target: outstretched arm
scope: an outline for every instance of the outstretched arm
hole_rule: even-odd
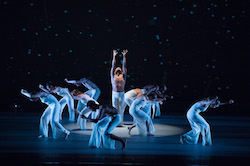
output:
[[[63,79],[68,83],[76,85],[77,87],[81,85],[81,81],[79,80],[80,81],[74,80],[68,80],[67,78]]]
[[[48,95],[46,92],[38,92],[33,94],[28,92],[26,91],[28,90],[21,89],[21,93],[25,96],[29,98],[35,98],[44,97]]]
[[[234,103],[234,100],[229,100],[228,102],[220,103],[219,104],[219,105],[223,105],[232,104]]]
[[[118,54],[117,50],[113,50],[113,56],[111,69],[110,73],[111,77],[111,79],[113,79],[116,66],[116,55]]]
[[[97,89],[98,87],[95,83],[85,78],[81,79],[83,81],[81,82],[86,88],[91,89]]]
[[[127,75],[126,61],[126,55],[128,52],[127,48],[125,51],[124,49],[122,53],[123,55],[123,62],[122,69],[124,76],[125,79]]]
[[[39,83],[39,88],[45,92],[50,93],[48,89],[44,88],[44,86],[40,84]],[[48,88],[48,87],[47,86],[47,88]]]

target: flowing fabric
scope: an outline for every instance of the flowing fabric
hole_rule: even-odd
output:
[[[52,134],[54,139],[59,138],[62,133],[69,133],[69,131],[64,128],[59,122],[60,110],[61,109],[60,104],[56,98],[52,95],[51,94],[46,97],[40,97],[41,102],[42,102],[48,105],[48,106],[41,117],[40,122],[40,128],[39,126],[40,133],[44,133],[45,138],[47,135],[48,137],[48,122],[50,118],[50,122],[52,130]]]
[[[111,139],[110,135],[115,128],[120,122],[121,121],[121,117],[120,114],[117,114],[111,117],[107,116],[103,118],[97,123],[93,129],[89,142],[89,146],[92,147],[100,148],[101,146],[101,141],[102,143],[102,147],[106,149],[115,149],[115,140]],[[103,129],[103,133],[102,131]]]
[[[130,114],[133,118],[140,135],[154,134],[155,130],[151,117],[146,113],[148,109],[148,107],[143,108],[146,110],[142,110],[143,106],[149,105],[145,103],[145,101],[137,99],[131,104],[129,111]]]
[[[201,133],[202,139],[202,145],[206,145],[207,144],[212,145],[212,141],[211,136],[210,126],[206,121],[199,113],[202,112],[207,111],[205,110],[209,107],[203,107],[200,102],[197,102],[189,109],[186,116],[188,120],[191,127],[191,130],[185,134],[183,136],[183,142],[189,144],[197,144],[198,142],[199,136]]]
[[[119,125],[122,125],[123,123],[124,112],[126,105],[124,101],[124,96],[125,92],[118,92],[112,91],[112,106],[116,108],[121,116],[121,121]]]
[[[83,115],[87,117],[91,114],[91,118],[94,119],[95,119],[98,114],[98,112],[91,112],[91,110],[90,110],[86,107],[87,103],[90,100],[83,100],[79,101],[77,106],[77,110],[80,111],[80,115]],[[96,89],[91,89],[85,92],[85,94],[89,95],[91,99],[92,98],[96,102],[99,97],[101,93],[100,89],[98,88],[94,88]],[[86,128],[86,119],[82,118],[80,117],[82,116],[78,116],[77,123],[80,127],[80,129],[85,130]],[[96,123],[92,123],[92,129],[94,128],[95,124]]]

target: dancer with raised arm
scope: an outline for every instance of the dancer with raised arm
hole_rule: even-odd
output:
[[[203,146],[208,145],[212,145],[212,141],[211,136],[210,126],[207,122],[200,114],[200,112],[204,112],[209,108],[216,108],[220,106],[220,105],[231,104],[235,102],[233,100],[229,100],[229,102],[223,103],[221,103],[218,99],[218,97],[212,99],[206,98],[201,100],[192,105],[190,109],[187,112],[186,116],[192,129],[188,132],[185,134],[180,136],[180,142],[183,144],[197,144],[199,137],[200,133],[202,137],[202,144]]]
[[[93,101],[98,104],[98,102],[92,98],[87,94],[82,92],[77,89],[74,89],[71,93],[71,94],[73,98],[73,99],[77,100],[83,104],[83,105],[87,105],[88,101]],[[78,124],[80,125],[80,129],[83,130],[87,129],[86,128],[86,120],[85,118],[81,118],[82,116],[89,117],[89,115],[93,112],[86,106],[80,111],[76,110],[76,111],[79,115],[78,117],[79,121]],[[94,125],[92,125],[92,128],[94,128]]]
[[[60,105],[61,105],[60,118],[61,120],[62,118],[62,114],[64,109],[66,105],[68,106],[69,120],[70,121],[75,121],[74,101],[68,88],[63,88],[58,86],[48,85],[45,87],[50,91],[52,91],[58,95],[62,97],[59,101]]]
[[[97,115],[96,119],[91,119],[89,120],[95,123],[97,123],[96,124],[92,132],[89,142],[89,146],[92,148],[99,148],[101,147],[107,149],[115,149],[115,140],[121,142],[122,144],[122,149],[124,149],[126,145],[126,139],[123,139],[111,133],[120,122],[121,120],[121,116],[116,108],[112,107],[113,106],[100,105],[93,101],[89,101],[86,106],[93,111],[99,110],[99,114]],[[82,116],[82,118],[86,118],[88,117]],[[102,128],[103,130],[104,128],[103,133],[102,132]],[[102,141],[102,146],[101,144]]]
[[[51,94],[50,95],[51,92],[47,90],[41,85],[39,85],[39,89],[40,87],[43,91],[42,92],[30,93],[23,89],[22,88],[21,93],[32,100],[35,100],[40,99],[41,102],[47,104],[48,106],[45,110],[40,119],[39,134],[38,138],[48,137],[48,125],[50,121],[50,126],[51,124],[53,138],[55,139],[59,138],[59,137],[58,133],[63,133],[63,136],[65,139],[69,136],[70,132],[63,127],[59,122],[60,110],[60,104],[56,98]]]
[[[152,104],[157,102],[162,103],[165,99],[166,101],[166,96],[162,95],[158,95],[156,91],[152,89],[146,93],[139,96],[135,99],[129,109],[129,112],[132,117],[133,117],[135,124],[135,125],[128,128],[129,130],[129,135],[131,131],[131,129],[135,126],[136,126],[139,132],[139,135],[144,135],[153,136],[153,134],[155,130],[151,117],[146,113],[142,110],[145,103]]]
[[[110,70],[112,89],[112,106],[118,109],[120,116],[121,114],[121,119],[122,119],[119,125],[117,126],[122,126],[123,122],[123,117],[125,106],[126,106],[124,102],[125,86],[127,73],[126,62],[126,55],[128,52],[128,50],[124,50],[122,51],[123,59],[122,70],[121,68],[116,66],[116,57],[118,54],[117,50],[113,50],[113,55],[111,71]]]

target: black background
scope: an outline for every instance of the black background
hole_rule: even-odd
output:
[[[219,1],[205,0],[201,1],[191,0],[168,0],[154,1],[144,0],[94,1],[80,1],[46,0],[40,1],[29,0],[25,1],[0,1],[1,25],[1,78],[1,101],[2,111],[42,112],[44,105],[37,103],[32,103],[19,93],[21,88],[31,91],[39,91],[38,84],[44,84],[51,81],[57,85],[68,87],[72,90],[74,86],[68,85],[64,82],[64,78],[72,79],[89,78],[99,86],[101,90],[100,103],[110,103],[111,95],[110,72],[112,53],[112,49],[128,49],[127,60],[128,77],[126,84],[126,91],[136,87],[142,87],[148,84],[162,85],[166,84],[168,88],[167,93],[174,96],[174,100],[166,102],[163,106],[163,112],[184,113],[192,103],[202,98],[217,95],[224,101],[235,99],[235,104],[230,107],[225,105],[222,115],[229,114],[248,114],[249,88],[249,39],[250,35],[249,28],[249,9],[250,1],[244,0],[224,0]]]

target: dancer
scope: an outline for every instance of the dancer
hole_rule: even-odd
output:
[[[153,136],[154,131],[155,131],[151,117],[146,113],[142,110],[145,103],[151,104],[159,102],[160,103],[162,103],[165,99],[166,101],[166,96],[157,94],[156,90],[150,90],[149,92],[137,97],[137,99],[135,99],[129,109],[129,112],[132,117],[133,117],[135,124],[135,125],[128,128],[129,130],[129,135],[130,133],[132,128],[136,125],[137,129],[138,127],[139,135],[144,135]]]
[[[183,145],[184,143],[189,144],[197,144],[199,137],[200,133],[202,137],[202,144],[203,146],[208,145],[212,145],[212,141],[211,136],[210,126],[203,117],[198,113],[203,112],[204,112],[209,108],[216,108],[220,106],[220,105],[231,104],[235,102],[233,100],[229,100],[229,102],[223,103],[219,103],[221,102],[217,99],[219,98],[217,97],[212,99],[206,98],[201,100],[192,105],[190,109],[187,112],[186,116],[192,129],[188,132],[185,134],[180,136],[180,141]]]
[[[38,138],[48,137],[48,125],[50,121],[50,126],[51,124],[53,138],[55,139],[59,138],[59,137],[58,133],[60,132],[64,134],[64,138],[66,139],[69,136],[70,132],[63,127],[59,122],[60,106],[60,104],[56,98],[47,90],[41,85],[39,85],[40,90],[41,89],[45,91],[38,92],[33,94],[34,93],[29,93],[25,90],[23,89],[22,88],[21,93],[32,100],[35,100],[40,99],[41,102],[47,104],[48,106],[45,110],[40,119],[39,134]]]
[[[121,142],[122,144],[122,149],[124,149],[126,145],[126,140],[112,134],[112,132],[115,128],[120,122],[121,120],[121,116],[116,108],[115,108],[111,106],[100,105],[93,101],[89,101],[86,106],[93,111],[95,111],[99,109],[99,113],[96,118],[97,119],[91,119],[89,120],[95,123],[97,123],[96,124],[92,132],[89,142],[89,146],[92,148],[100,148],[101,146],[106,149],[115,149],[115,140]],[[82,118],[86,119],[87,118],[83,114]],[[104,129],[103,134],[102,131],[103,127]],[[102,146],[101,143],[101,139],[102,141]]]
[[[166,90],[167,89],[165,85],[164,86],[162,92],[159,87],[160,86],[148,85],[146,86],[144,86],[141,90],[140,88],[132,89],[126,92],[124,96],[124,100],[126,104],[130,107],[133,102],[137,97],[142,95],[151,91],[154,91],[159,94],[157,95],[162,95]],[[153,118],[156,116],[160,116],[160,106],[159,102],[155,102],[157,103],[153,103],[149,104],[148,109],[142,109],[145,110],[145,114],[146,113]],[[165,95],[165,97],[172,99],[174,97],[172,96]],[[153,107],[153,112],[151,115],[151,107]]]
[[[62,118],[62,114],[63,110],[67,103],[68,107],[69,117],[69,121],[75,121],[74,101],[71,95],[69,90],[67,89],[69,88],[63,88],[58,86],[48,85],[47,83],[47,87],[46,85],[47,90],[52,91],[55,93],[57,93],[57,95],[62,96],[62,97],[59,102],[61,106],[60,117],[61,120]]]
[[[125,106],[126,106],[124,102],[125,85],[127,73],[126,62],[126,55],[128,52],[128,50],[127,49],[122,51],[123,58],[123,62],[122,69],[120,67],[116,67],[116,55],[118,55],[118,54],[117,50],[113,50],[113,57],[111,71],[110,70],[112,89],[112,106],[118,109],[120,116],[121,114],[121,119],[122,119],[119,125],[117,126],[122,126],[123,122],[123,117]]]
[[[97,101],[101,93],[101,92],[98,86],[94,83],[88,79],[84,78],[83,78],[79,80],[68,80],[66,77],[65,80],[68,84],[69,83],[76,85],[77,87],[81,85],[81,84],[85,86],[85,87],[89,90],[84,93],[87,95],[92,99],[89,100],[95,99],[93,100]],[[82,110],[86,108],[86,104],[88,101],[88,99],[84,102],[80,100],[79,99],[77,106],[77,110],[81,112]],[[79,116],[76,123],[81,126],[79,127],[84,130],[86,126],[86,121],[81,119]],[[94,112],[92,112],[91,115],[92,118],[96,118],[96,113]],[[92,126],[93,128],[93,124],[92,122]],[[86,96],[83,99],[85,98]]]
[[[82,92],[77,89],[74,89],[71,93],[71,94],[73,98],[73,99],[77,100],[83,104],[83,105],[87,105],[88,101],[93,101],[98,104],[100,104],[97,101],[92,98],[87,94]],[[80,118],[83,116],[88,117],[92,112],[87,106],[85,107],[80,111],[79,112],[76,108],[76,112],[80,115],[78,116],[79,120],[78,124],[80,125],[80,129],[83,130],[87,129],[86,128],[86,119],[84,118]],[[94,125],[92,125],[92,128],[94,128]]]

